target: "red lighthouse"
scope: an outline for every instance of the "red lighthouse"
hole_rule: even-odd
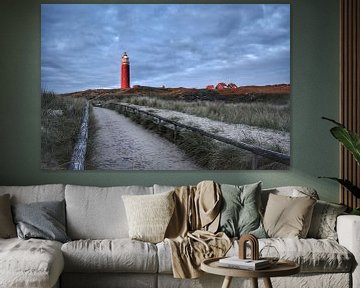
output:
[[[121,81],[121,89],[125,89],[130,88],[130,66],[129,57],[128,57],[126,52],[124,52],[121,62],[121,77],[120,75]]]

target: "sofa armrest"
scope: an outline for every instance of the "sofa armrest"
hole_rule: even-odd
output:
[[[354,255],[356,263],[352,273],[353,287],[360,287],[360,216],[352,215],[342,215],[337,217],[337,231],[339,244],[345,247]]]

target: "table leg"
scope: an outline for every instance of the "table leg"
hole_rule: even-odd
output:
[[[225,276],[222,286],[222,288],[230,288],[231,280],[232,282],[232,277],[230,276]]]
[[[270,278],[266,277],[267,278],[263,278],[265,286],[265,288],[273,288]]]
[[[252,287],[254,288],[258,288],[258,279],[256,278],[251,278],[252,283]]]

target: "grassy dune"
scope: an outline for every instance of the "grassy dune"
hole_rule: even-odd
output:
[[[41,116],[41,169],[67,169],[70,162],[74,144],[76,143],[83,115],[86,99],[80,98],[76,99],[69,97],[58,96],[52,92],[44,91],[42,93]]]
[[[193,102],[178,100],[165,100],[154,97],[128,97],[120,99],[122,102],[126,102],[132,104],[157,108],[164,109],[173,110],[185,113],[233,124],[243,124],[283,131],[290,131],[290,104],[283,105],[279,105],[268,103],[259,102],[247,103],[229,103],[214,101],[193,101]]]

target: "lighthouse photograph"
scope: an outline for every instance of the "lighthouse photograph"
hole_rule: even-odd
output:
[[[290,15],[290,4],[41,4],[41,169],[54,170],[226,170],[289,170],[291,150]]]

